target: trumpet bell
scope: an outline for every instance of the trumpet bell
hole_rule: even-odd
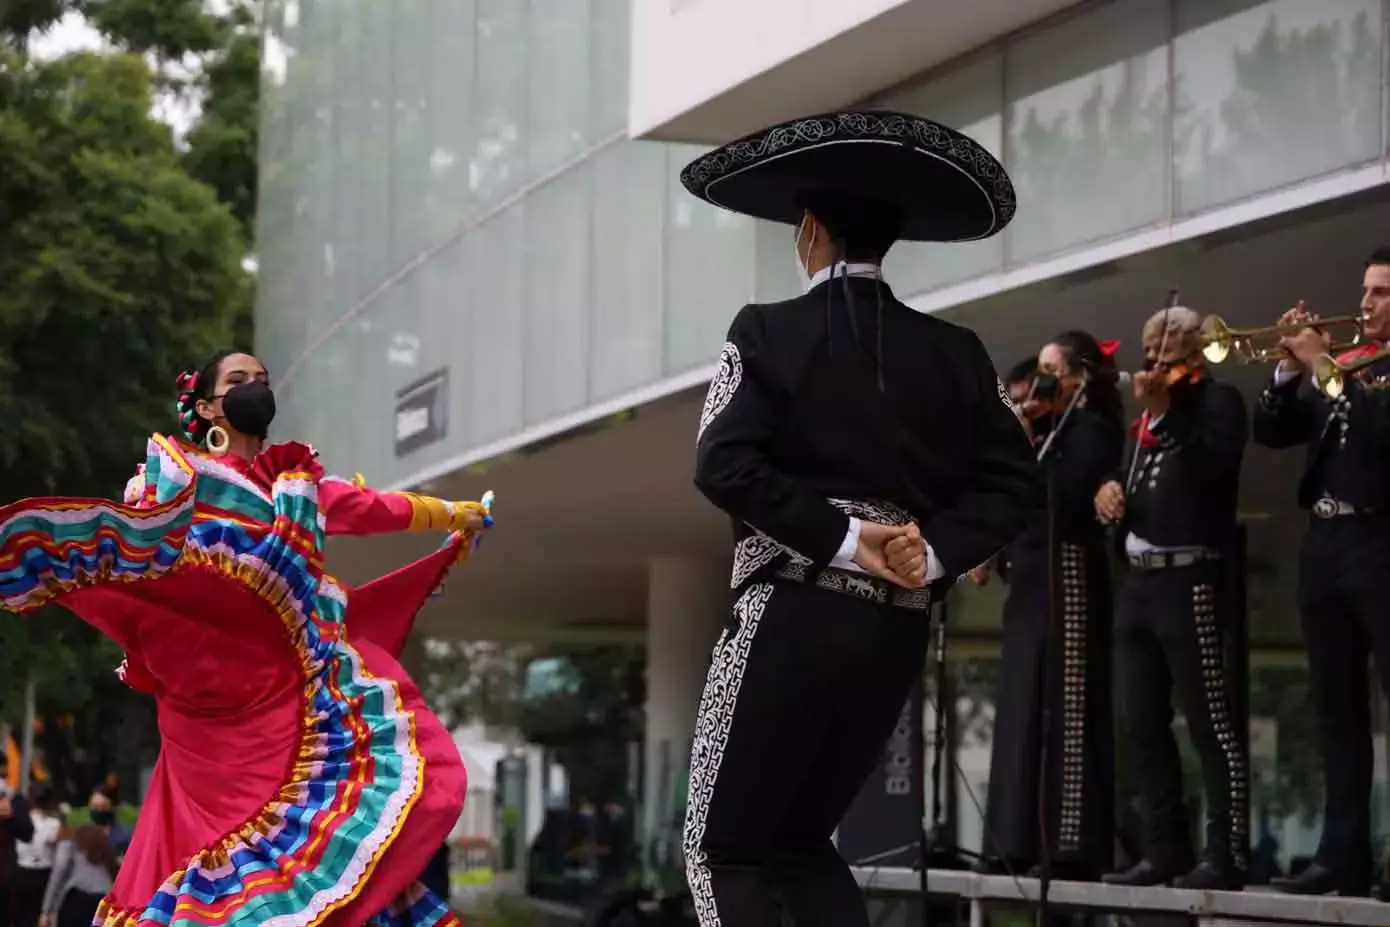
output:
[[[1234,337],[1232,331],[1219,316],[1209,315],[1202,320],[1199,335],[1203,343],[1202,353],[1207,361],[1214,364],[1223,363],[1231,354],[1234,344]]]
[[[1312,378],[1317,389],[1330,399],[1337,399],[1343,395],[1345,388],[1345,381],[1344,374],[1335,360],[1327,354],[1315,360],[1312,370]]]

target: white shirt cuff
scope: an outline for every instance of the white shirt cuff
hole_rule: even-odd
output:
[[[1153,428],[1166,416],[1166,412],[1148,421],[1147,426],[1148,430],[1152,432]]]
[[[925,544],[926,557],[927,563],[927,582],[935,582],[945,576],[945,569],[930,544]]]
[[[1301,371],[1288,371],[1279,366],[1276,366],[1273,377],[1273,384],[1277,387],[1285,384],[1298,376]]]
[[[841,545],[831,563],[832,567],[846,570],[861,571],[860,567],[854,562],[853,557],[857,551],[862,525],[861,519],[851,516],[849,520],[849,527]]]

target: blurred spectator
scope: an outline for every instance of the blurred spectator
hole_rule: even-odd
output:
[[[88,805],[91,823],[107,831],[112,847],[118,860],[123,859],[133,836],[132,830],[117,820],[114,803],[107,793],[99,790],[90,797]]]
[[[31,840],[33,836],[33,825],[27,801],[23,795],[13,792],[5,781],[0,781],[0,925],[7,927],[10,923],[9,901],[12,889],[12,874],[17,843]]]
[[[30,841],[16,841],[14,867],[11,874],[10,913],[12,927],[37,927],[41,916],[43,896],[53,868],[63,822],[54,789],[47,782],[34,783],[30,793],[32,809],[30,813],[33,832]]]
[[[118,867],[117,859],[107,830],[102,826],[84,825],[59,844],[53,869],[44,894],[40,927],[91,927],[101,900],[111,890]]]
[[[598,853],[600,877],[605,883],[619,882],[625,879],[630,866],[633,835],[632,824],[622,805],[615,801],[609,801],[605,805],[596,827],[596,841]]]

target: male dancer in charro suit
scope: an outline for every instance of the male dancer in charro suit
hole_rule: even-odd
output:
[[[1014,214],[1013,190],[1001,166],[972,140],[926,120],[890,112],[836,113],[774,127],[709,153],[686,168],[681,179],[691,193],[724,208],[794,226],[796,262],[807,279],[805,295],[779,304],[746,306],[734,319],[700,420],[695,483],[734,522],[733,615],[715,649],[695,728],[685,842],[687,870],[701,927],[767,925],[868,927],[859,889],[831,840],[839,820],[874,765],[926,658],[930,604],[948,584],[1007,545],[1042,501],[1033,450],[980,341],[972,332],[904,306],[881,279],[880,262],[895,240],[961,241],[997,234]],[[892,538],[909,538],[914,553],[889,570],[883,548]]]

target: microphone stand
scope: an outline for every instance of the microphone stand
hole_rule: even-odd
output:
[[[942,793],[944,779],[949,779],[949,771],[943,770],[942,760],[948,748],[947,707],[953,701],[948,697],[947,626],[948,604],[944,599],[937,607],[934,637],[933,674],[936,692],[933,740],[933,755],[929,774],[931,778],[930,829],[926,823],[928,819],[925,789],[919,792],[919,813],[922,822],[920,852],[922,861],[920,886],[923,904],[923,924],[929,927],[933,922],[927,891],[927,871],[932,868],[957,870],[965,868],[963,860],[967,853],[955,845],[954,837],[947,835],[945,803]],[[917,756],[926,756],[924,722],[915,727],[917,742],[914,747]],[[921,721],[923,722],[927,700],[924,679],[920,689]]]
[[[1050,469],[1046,472],[1047,566],[1047,610],[1048,630],[1044,666],[1044,690],[1041,702],[1041,728],[1039,793],[1039,901],[1037,924],[1042,927],[1047,924],[1050,910],[1049,893],[1052,876],[1052,852],[1049,836],[1049,823],[1053,806],[1050,767],[1050,746],[1052,737],[1054,689],[1066,684],[1058,655],[1060,615],[1057,567],[1058,551],[1055,474]],[[1053,449],[1055,441],[1072,414],[1090,381],[1090,372],[1083,369],[1083,378],[1059,420],[1049,434],[1037,456],[1040,465],[1045,463]]]

